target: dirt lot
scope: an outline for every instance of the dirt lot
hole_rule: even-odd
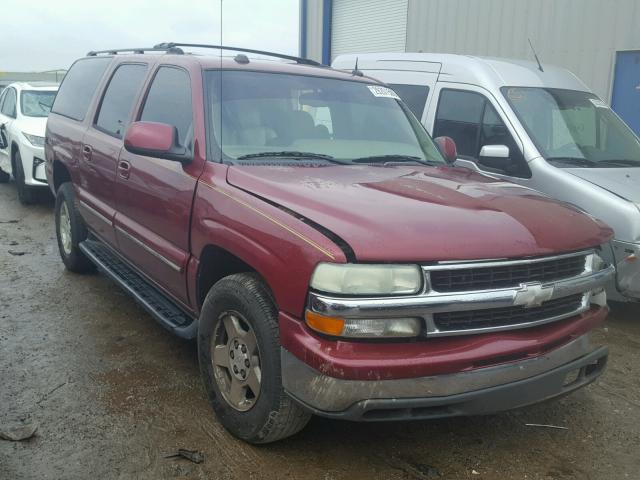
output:
[[[230,436],[213,417],[199,380],[195,345],[170,336],[117,287],[102,275],[79,276],[65,272],[56,250],[51,203],[27,208],[18,205],[14,185],[0,185],[0,426],[23,422],[38,422],[37,436],[26,442],[0,441],[0,479],[151,479],[166,478],[259,479],[263,478],[340,479],[640,479],[640,307],[616,306],[600,336],[611,348],[610,364],[604,377],[596,384],[561,400],[500,415],[415,423],[357,424],[315,418],[302,433],[278,444],[260,447],[248,446]],[[206,460],[198,466],[186,460],[163,458],[178,448],[201,450]],[[526,422],[567,426],[567,430],[527,427]]]

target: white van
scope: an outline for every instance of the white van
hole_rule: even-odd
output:
[[[331,66],[337,69],[360,72],[388,83],[422,122],[433,137],[451,137],[456,143],[458,165],[533,188],[556,198],[573,204],[610,225],[616,234],[609,257],[617,266],[617,281],[609,289],[610,299],[640,301],[640,140],[614,112],[569,71],[561,68],[524,61],[447,54],[407,53],[345,54],[336,58]]]

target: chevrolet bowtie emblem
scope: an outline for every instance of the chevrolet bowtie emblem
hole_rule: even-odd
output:
[[[552,298],[554,291],[554,286],[544,286],[539,283],[530,283],[528,284],[522,284],[520,289],[516,294],[514,300],[514,305],[522,305],[526,308],[536,307],[549,300]]]

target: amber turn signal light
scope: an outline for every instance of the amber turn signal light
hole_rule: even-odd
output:
[[[305,313],[305,319],[308,326],[314,330],[329,335],[336,336],[340,336],[344,330],[345,320],[340,318],[330,317],[326,316],[307,310]]]

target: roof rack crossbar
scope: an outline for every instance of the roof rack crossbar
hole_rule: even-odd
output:
[[[103,54],[115,55],[119,53],[129,53],[142,54],[149,51],[154,51],[174,53],[183,53],[180,49],[164,48],[148,47],[150,48],[143,47],[145,48],[131,48],[113,49],[94,51],[89,51],[86,56],[95,56]]]
[[[153,49],[169,49],[179,47],[204,48],[209,48],[213,49],[234,51],[269,56],[294,61],[299,64],[324,67],[324,65],[313,60],[290,55],[283,54],[266,51],[244,48],[220,45],[200,44],[166,42],[155,45]]]

